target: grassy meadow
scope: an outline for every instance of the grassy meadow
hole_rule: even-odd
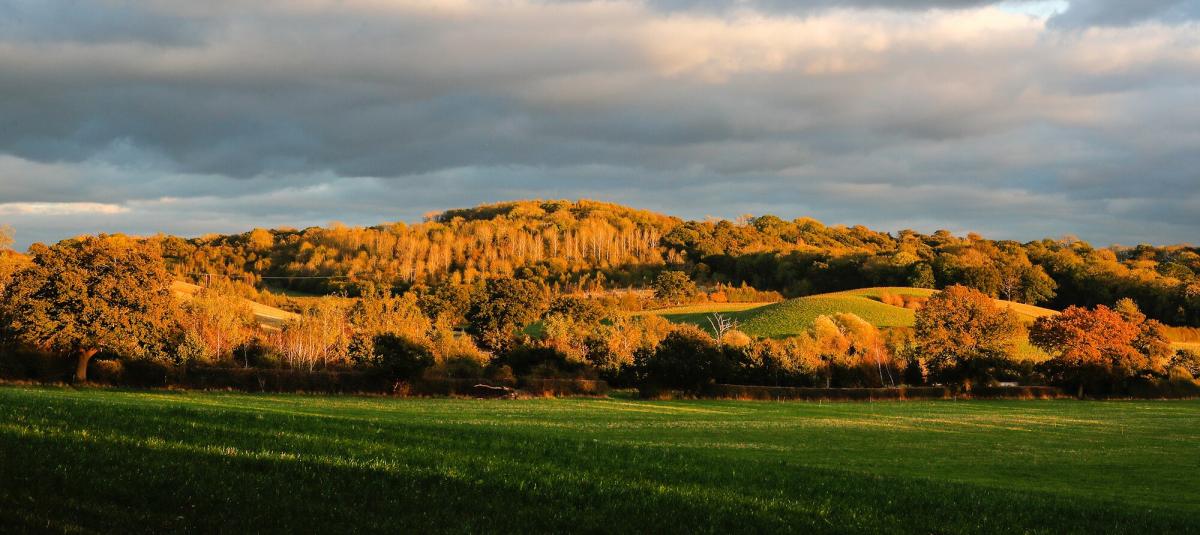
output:
[[[752,303],[701,304],[669,308],[646,312],[656,314],[676,323],[690,323],[710,330],[709,318],[715,311],[737,320],[740,330],[751,336],[781,338],[798,335],[808,329],[819,316],[841,313],[852,313],[881,329],[911,327],[915,321],[915,310],[881,302],[882,295],[928,297],[934,294],[936,290],[904,287],[877,287],[808,296],[768,304]],[[1012,309],[1024,323],[1031,323],[1038,317],[1056,313],[1050,309],[1008,301],[996,300],[1000,305]],[[1019,352],[1021,358],[1037,361],[1047,359],[1048,355],[1034,347],[1026,341],[1022,341]]]
[[[90,390],[43,387],[1,387],[0,398],[0,518],[13,531],[216,531],[563,532],[928,532],[1159,533],[1195,531],[1200,520],[1200,401],[1081,402],[1077,401],[1000,401],[869,403],[782,403],[715,401],[644,402],[631,399],[547,399],[498,401]]]

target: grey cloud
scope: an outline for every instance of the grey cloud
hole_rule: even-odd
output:
[[[1200,19],[1200,1],[1194,0],[1071,0],[1069,9],[1049,19],[1049,24],[1054,27],[1071,28],[1082,28],[1098,26],[1123,26],[1148,21],[1155,21],[1165,23],[1177,23]]]
[[[931,27],[920,8],[976,8],[987,1],[805,3],[807,17],[782,17],[784,2],[661,2],[649,11],[637,2],[596,4],[585,10],[567,3],[465,4],[477,8],[448,12],[376,5],[230,1],[217,4],[164,2],[87,4],[85,21],[64,16],[61,29],[39,32],[68,3],[0,3],[0,9],[23,9],[23,20],[0,29],[0,202],[104,202],[129,207],[126,213],[55,220],[24,214],[15,221],[22,241],[78,229],[202,233],[280,224],[302,226],[336,219],[358,224],[416,217],[429,210],[521,197],[595,197],[696,217],[770,211],[786,217],[812,215],[838,223],[978,230],[1017,239],[1072,232],[1100,242],[1189,241],[1198,229],[1187,213],[1200,195],[1194,93],[1200,89],[1199,41],[1184,28],[1118,28],[1100,36],[1043,28],[1025,18],[988,27],[992,12]],[[871,7],[870,12],[824,13],[834,6]],[[665,10],[691,10],[689,18],[667,16]]]

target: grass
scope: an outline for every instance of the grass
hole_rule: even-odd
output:
[[[693,324],[711,330],[708,319],[713,312],[720,312],[737,321],[742,331],[752,336],[778,338],[795,336],[807,330],[818,316],[840,313],[852,313],[881,329],[912,327],[916,318],[913,310],[883,303],[879,300],[883,294],[929,297],[937,291],[929,289],[904,287],[876,287],[802,297],[769,304],[742,303],[738,304],[702,304],[651,311],[673,322]],[[997,299],[998,304],[1012,309],[1024,323],[1030,323],[1038,317],[1056,313],[1049,309]],[[1020,344],[1018,354],[1022,359],[1043,360],[1049,356],[1025,341]]]
[[[1192,531],[1200,520],[1200,454],[1200,401],[1145,402],[1028,401],[1024,402],[782,403],[719,401],[643,402],[627,399],[484,401],[86,390],[3,386],[0,397],[0,516],[10,530],[158,532],[162,531],[623,532],[776,532],[850,533],[1097,532],[1162,533]]]
[[[674,322],[695,324],[707,328],[709,315],[719,311],[738,321],[743,331],[753,336],[770,337],[794,336],[806,330],[818,316],[839,313],[853,313],[880,328],[912,327],[916,315],[913,310],[886,304],[879,300],[883,294],[927,297],[935,294],[936,290],[902,287],[878,287],[801,297],[771,304],[751,303],[719,304],[703,304],[650,311]],[[1000,305],[1011,308],[1024,321],[1029,323],[1038,317],[1056,313],[1049,309],[1008,301],[996,300]]]

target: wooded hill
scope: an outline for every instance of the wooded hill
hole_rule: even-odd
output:
[[[771,215],[728,220],[689,221],[648,211],[598,201],[529,200],[445,211],[417,224],[393,223],[364,228],[339,225],[302,229],[258,229],[239,235],[213,235],[192,239],[161,237],[169,268],[181,278],[202,284],[216,277],[254,288],[354,295],[369,286],[400,289],[447,284],[467,284],[498,276],[537,280],[564,292],[644,286],[663,268],[683,269],[701,284],[726,283],[779,291],[790,297],[873,286],[909,286],[935,288],[961,283],[1002,299],[1061,308],[1070,305],[1110,304],[1129,296],[1150,316],[1175,325],[1200,325],[1200,249],[1189,246],[1096,247],[1074,238],[1046,239],[1024,243],[990,240],[974,234],[962,237],[941,230],[927,235],[909,230],[889,234],[864,227],[828,226],[809,218],[787,220]]]

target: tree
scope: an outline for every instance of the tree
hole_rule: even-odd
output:
[[[1099,305],[1093,309],[1072,306],[1056,315],[1038,318],[1030,330],[1030,342],[1053,356],[1047,367],[1055,381],[1066,386],[1076,386],[1081,397],[1087,389],[1117,389],[1121,381],[1144,371],[1162,371],[1167,357],[1160,348],[1165,342],[1160,329],[1153,325],[1146,325],[1144,318],[1130,302],[1120,306],[1120,311]]]
[[[1200,351],[1185,349],[1179,349],[1172,358],[1169,364],[1171,368],[1176,368],[1185,371],[1195,378],[1200,378]]]
[[[694,393],[701,391],[707,386],[725,379],[731,370],[731,366],[721,349],[710,335],[699,328],[691,325],[681,325],[663,339],[654,352],[641,356],[638,363],[639,374],[644,384],[662,388],[672,388]]]
[[[383,334],[393,334],[420,343],[428,344],[430,334],[434,324],[424,313],[418,303],[418,298],[411,294],[395,296],[386,291],[368,289],[349,310],[348,319],[356,334],[370,338]]]
[[[316,301],[307,307],[299,317],[288,322],[277,332],[271,334],[269,340],[281,354],[291,368],[314,371],[319,363],[325,370],[338,365],[347,364],[350,359],[352,332],[345,310],[342,305],[333,298],[327,297]]]
[[[909,286],[920,288],[936,288],[936,282],[933,270],[929,264],[925,262],[919,262],[913,264],[907,280]]]
[[[14,242],[14,232],[11,226],[5,225],[0,225],[0,252],[10,250]]]
[[[4,293],[3,303],[7,313],[6,326],[20,341],[43,349],[74,353],[77,357],[76,380],[82,382],[87,380],[87,365],[91,358],[102,351],[130,357],[146,356],[163,349],[165,342],[178,331],[178,319],[171,290],[172,279],[168,274],[157,246],[151,243],[122,236],[101,235],[67,240],[48,247],[37,243],[31,248],[32,265],[16,274]]]
[[[509,348],[513,345],[517,332],[541,317],[547,306],[548,299],[544,288],[533,281],[518,279],[492,279],[486,283],[482,298],[474,304],[468,313],[469,331],[485,348],[495,351],[502,351]]]
[[[393,380],[409,380],[420,376],[421,372],[434,364],[435,360],[427,344],[411,340],[403,336],[390,333],[377,335],[373,341],[373,352],[374,358],[370,363]]]
[[[256,325],[256,321],[252,310],[248,303],[238,297],[210,289],[203,289],[183,304],[184,317],[182,323],[186,333],[185,341],[189,344],[201,343],[203,360],[220,360],[230,355],[233,349],[247,342],[253,335]],[[194,347],[188,347],[189,357],[195,357]]]
[[[652,286],[654,291],[655,297],[671,303],[678,303],[689,298],[697,293],[697,287],[685,272],[679,271],[669,271],[662,271],[655,279]]]
[[[726,316],[718,312],[709,315],[707,319],[716,339],[719,343],[724,341],[725,336],[731,332],[737,330],[739,326],[739,322],[730,316]]]
[[[592,326],[599,324],[610,315],[608,310],[597,300],[570,296],[561,296],[552,301],[546,315],[548,316],[556,314],[564,316],[583,325]]]
[[[968,388],[974,382],[990,382],[1010,363],[1016,352],[1021,332],[1019,321],[1013,312],[999,306],[987,295],[979,291],[955,284],[936,294],[917,312],[914,328],[913,355],[924,359],[931,376],[940,382],[961,383]]]

